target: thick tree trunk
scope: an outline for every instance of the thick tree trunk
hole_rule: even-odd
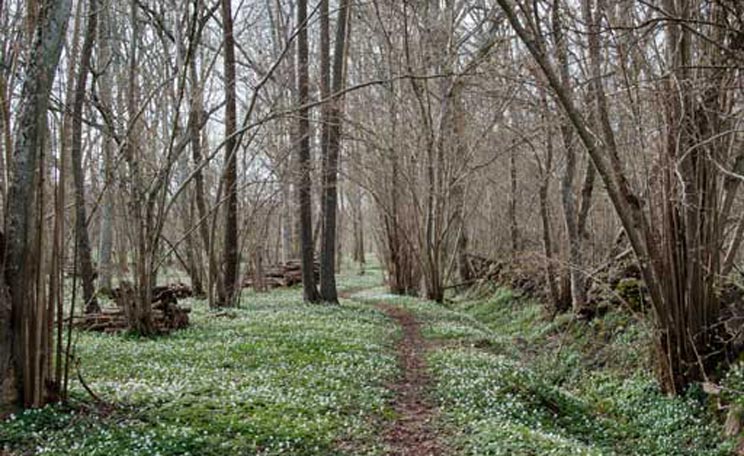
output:
[[[236,76],[235,49],[231,0],[221,0],[221,7],[223,22],[224,60],[226,102],[225,121],[225,142],[226,160],[224,176],[225,191],[227,199],[225,210],[225,230],[223,252],[224,278],[223,285],[220,289],[221,295],[218,299],[218,306],[232,306],[236,305],[238,287],[239,261],[238,231],[237,222],[237,163],[238,145],[235,135],[237,129],[236,124],[236,90],[235,86]]]
[[[97,301],[95,286],[95,277],[87,221],[84,172],[82,164],[82,126],[83,106],[86,94],[87,79],[91,68],[91,58],[96,35],[98,6],[96,0],[89,0],[87,10],[87,24],[82,46],[81,59],[76,80],[76,86],[73,104],[71,158],[75,193],[75,237],[86,313],[93,313],[101,311]]]

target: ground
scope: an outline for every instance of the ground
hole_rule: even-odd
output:
[[[380,286],[380,271],[372,270],[364,276],[344,275],[339,282],[344,296],[340,306],[302,305],[300,289],[279,290],[264,294],[244,293],[241,309],[212,313],[201,302],[193,301],[193,327],[166,337],[153,339],[80,333],[75,336],[81,375],[105,404],[96,404],[75,381],[71,406],[54,406],[13,416],[0,424],[0,454],[13,455],[298,455],[541,455],[545,454],[696,455],[729,454],[732,443],[722,439],[714,409],[701,393],[673,399],[661,395],[648,367],[644,328],[622,312],[612,312],[588,325],[566,319],[544,320],[539,304],[499,290],[485,298],[466,299],[446,305],[390,295]]]

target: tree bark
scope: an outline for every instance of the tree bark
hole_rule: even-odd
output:
[[[91,69],[91,58],[96,35],[98,6],[96,0],[90,0],[88,4],[86,30],[83,40],[80,65],[79,65],[73,104],[71,156],[73,176],[75,191],[75,237],[86,313],[93,313],[101,311],[97,301],[95,286],[95,273],[93,265],[87,222],[87,215],[85,195],[85,181],[82,163],[82,123],[83,111],[88,75]]]
[[[114,182],[114,138],[113,123],[104,122],[103,157],[104,192],[101,213],[99,255],[99,288],[105,292],[109,292],[112,288],[113,262],[112,258],[113,242]],[[113,24],[108,0],[99,0],[98,4],[99,28],[99,71],[103,69],[103,74],[98,78],[100,102],[108,113],[112,112],[113,102],[111,94],[112,90],[112,72],[110,68],[112,56],[111,44]]]
[[[297,76],[298,98],[298,126],[297,131],[298,139],[297,152],[298,182],[297,189],[300,232],[300,243],[304,301],[313,303],[321,301],[316,285],[314,273],[314,255],[312,213],[310,138],[309,109],[305,107],[309,100],[309,87],[307,15],[307,0],[298,0],[297,7],[297,25],[300,29],[297,38]]]
[[[32,245],[38,217],[36,197],[40,152],[46,127],[46,117],[50,93],[64,42],[71,6],[71,0],[51,0],[46,3],[37,23],[19,104],[18,126],[13,155],[13,174],[10,183],[5,225],[7,230],[3,245],[5,267],[0,280],[0,411],[18,406],[41,406],[49,397],[50,382],[44,364],[40,364],[42,348],[30,336],[38,326],[41,318],[41,328],[49,327],[47,320],[54,317],[49,314],[34,315],[36,307],[34,275],[39,260],[34,254]]]
[[[150,258],[152,246],[150,241],[151,227],[151,214],[152,202],[148,197],[140,165],[138,128],[138,98],[137,83],[138,79],[137,52],[139,41],[139,31],[137,14],[138,8],[137,0],[131,0],[129,6],[130,23],[132,28],[132,38],[128,52],[128,66],[127,109],[129,117],[128,135],[124,152],[129,170],[128,183],[131,189],[129,205],[133,219],[135,236],[134,255],[134,274],[135,282],[134,297],[131,302],[132,307],[128,313],[128,320],[131,329],[142,335],[150,335],[154,333],[151,302],[152,282],[154,278]]]
[[[323,223],[320,258],[320,296],[323,301],[334,303],[338,301],[335,277],[336,246],[337,232],[338,190],[337,186],[338,174],[338,165],[341,141],[343,108],[344,96],[336,96],[331,102],[328,108],[328,150],[326,160],[323,161],[323,188],[322,211]],[[345,65],[347,53],[346,47],[349,12],[348,0],[341,0],[339,7],[334,51],[333,74],[333,94],[339,93],[345,88]]]
[[[569,247],[568,258],[568,272],[570,280],[572,310],[575,316],[582,316],[587,307],[583,247],[576,198],[574,190],[574,183],[576,179],[577,158],[574,128],[571,124],[569,119],[563,119],[560,127],[566,159],[565,169],[561,181],[561,190],[564,218]],[[553,9],[553,30],[555,37],[562,89],[570,96],[572,90],[569,73],[568,46],[564,32],[559,4],[556,0]]]
[[[199,224],[198,229],[201,241],[201,246],[207,257],[207,296],[210,307],[215,305],[215,284],[217,272],[216,262],[211,245],[208,223],[208,212],[205,191],[204,175],[202,168],[202,148],[201,127],[204,115],[203,108],[203,103],[196,65],[196,59],[192,58],[189,63],[191,90],[190,98],[191,111],[188,125],[193,165],[195,169],[194,176],[194,201]]]
[[[546,122],[547,126],[546,143],[546,156],[544,165],[541,169],[541,178],[539,190],[540,210],[542,233],[542,241],[545,258],[545,275],[548,287],[550,308],[546,309],[552,314],[556,314],[567,309],[568,303],[564,303],[561,298],[554,261],[549,201],[550,177],[553,165],[553,139],[552,135],[553,131],[550,126],[550,122]],[[543,103],[546,113],[549,112],[549,108],[546,97],[543,95]]]
[[[225,114],[225,139],[226,159],[224,177],[226,197],[225,217],[224,252],[223,256],[224,272],[223,286],[220,290],[221,294],[218,299],[218,306],[235,306],[238,292],[239,256],[237,216],[237,162],[238,144],[236,140],[236,90],[235,86],[236,78],[235,47],[233,32],[233,22],[231,6],[231,0],[221,0],[221,7],[223,22],[224,62],[226,103]]]

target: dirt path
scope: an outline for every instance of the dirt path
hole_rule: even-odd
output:
[[[398,322],[403,330],[403,336],[396,348],[399,364],[403,375],[391,387],[396,394],[393,405],[397,418],[384,435],[385,440],[388,445],[390,456],[439,456],[443,454],[443,448],[430,424],[437,413],[426,400],[425,391],[430,379],[427,373],[424,357],[426,346],[421,334],[419,324],[411,313],[402,308],[380,303],[378,307],[390,317]]]

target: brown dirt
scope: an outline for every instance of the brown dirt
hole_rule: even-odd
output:
[[[410,312],[402,308],[379,303],[378,307],[390,317],[398,322],[403,330],[403,336],[396,346],[398,362],[403,374],[391,387],[395,394],[393,405],[397,418],[386,431],[384,436],[389,456],[439,456],[444,454],[443,448],[431,426],[432,421],[437,412],[426,399],[425,392],[430,379],[427,372],[424,356],[426,344],[421,335],[419,324]]]

